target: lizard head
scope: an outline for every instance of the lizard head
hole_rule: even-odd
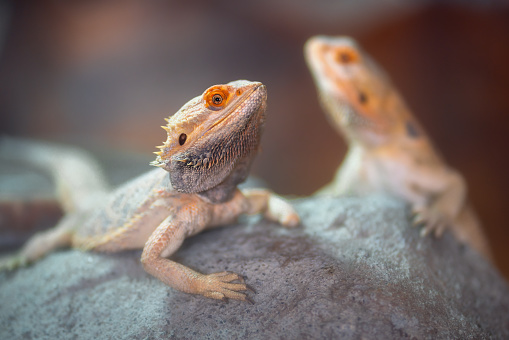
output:
[[[156,160],[150,164],[163,168],[169,172],[172,186],[177,191],[187,193],[199,193],[207,191],[216,187],[225,181],[229,183],[229,190],[247,178],[250,164],[258,148],[265,116],[267,93],[266,88],[262,83],[243,80],[238,80],[227,84],[210,86],[202,95],[189,100],[178,112],[167,119],[167,125],[162,127],[167,133],[167,138],[163,145],[159,147]]]
[[[401,97],[392,85],[388,76],[358,45],[353,39],[346,37],[333,37],[317,36],[309,39],[305,46],[305,57],[314,79],[319,93],[320,100],[333,124],[351,141],[358,142],[369,145],[381,145],[400,132],[406,133],[406,127],[410,126],[413,132],[417,132],[418,128],[417,124],[413,122]]]

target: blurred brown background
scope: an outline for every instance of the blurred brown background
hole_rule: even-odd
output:
[[[331,180],[345,153],[345,144],[327,123],[318,103],[313,83],[303,60],[302,47],[307,38],[315,34],[352,35],[385,68],[450,164],[461,171],[469,181],[471,198],[483,221],[502,272],[509,278],[509,228],[505,228],[509,215],[509,164],[507,148],[509,144],[509,5],[501,1],[426,1],[277,1],[261,0],[255,2],[197,1],[186,3],[174,1],[17,1],[0,2],[0,133],[69,143],[93,150],[108,149],[131,153],[133,158],[152,159],[151,153],[165,138],[163,119],[209,86],[238,79],[260,80],[267,85],[269,93],[268,120],[262,145],[263,151],[257,159],[252,173],[262,178],[277,192],[289,195],[309,195]]]

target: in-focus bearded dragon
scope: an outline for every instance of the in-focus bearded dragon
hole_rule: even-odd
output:
[[[422,236],[432,232],[438,237],[449,227],[460,242],[467,243],[486,257],[491,258],[490,248],[475,214],[467,201],[467,189],[463,177],[444,162],[386,74],[351,38],[317,36],[309,39],[305,45],[305,57],[315,81],[321,103],[331,123],[347,140],[349,150],[333,181],[319,192],[334,194],[365,194],[377,191],[383,191],[406,200],[411,204],[415,225],[423,225]]]
[[[287,227],[297,226],[299,218],[291,206],[281,198],[264,189],[238,190],[237,185],[246,179],[253,159],[258,150],[264,122],[267,96],[266,88],[262,83],[239,80],[223,85],[216,85],[209,88],[201,95],[189,101],[176,113],[166,120],[167,139],[159,149],[156,160],[152,162],[157,168],[132,180],[106,196],[104,201],[98,201],[95,208],[78,210],[66,215],[56,227],[31,238],[17,256],[6,259],[0,265],[4,269],[35,261],[58,247],[69,246],[89,251],[110,252],[143,248],[141,261],[145,270],[169,286],[187,293],[198,294],[215,299],[236,299],[251,302],[244,292],[249,288],[240,275],[230,272],[202,274],[167,258],[179,248],[185,239],[206,229],[234,223],[239,215],[262,213],[269,219],[276,221]]]

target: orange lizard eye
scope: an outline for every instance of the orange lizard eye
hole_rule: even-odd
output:
[[[221,109],[226,103],[228,99],[229,93],[224,88],[220,87],[213,87],[205,92],[204,97],[205,100],[207,105],[208,105],[209,109],[216,110]]]
[[[358,54],[354,50],[347,48],[339,48],[341,49],[337,49],[335,57],[336,61],[342,64],[347,64],[358,61]]]
[[[216,94],[212,96],[212,105],[216,106],[220,106],[221,105],[223,101],[223,97],[219,94]]]

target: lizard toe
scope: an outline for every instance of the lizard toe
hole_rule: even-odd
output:
[[[0,272],[3,271],[11,271],[19,267],[27,266],[28,262],[25,257],[19,256],[7,256],[9,257],[0,258]]]
[[[420,232],[420,236],[422,237],[426,237],[429,234],[430,230],[429,228],[423,227]]]
[[[212,273],[205,276],[209,279],[213,281],[224,282],[238,281],[242,283],[244,283],[244,277],[236,273],[228,271],[224,271],[222,272]]]
[[[415,227],[423,224],[424,222],[425,224],[425,218],[423,214],[419,213],[418,213],[413,216],[412,226],[413,225]]]
[[[232,272],[226,271],[222,272],[205,275],[205,281],[202,293],[201,294],[206,297],[223,300],[232,299],[243,301],[252,302],[243,291],[252,290],[252,288],[245,284],[242,276]],[[241,283],[232,283],[232,281],[238,281]]]

